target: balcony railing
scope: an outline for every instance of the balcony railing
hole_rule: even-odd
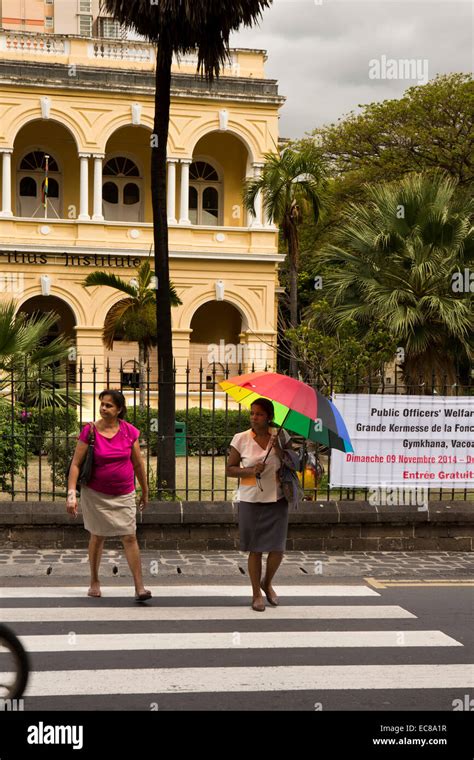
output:
[[[155,46],[147,42],[136,40],[127,40],[58,35],[43,33],[16,32],[5,30],[0,33],[0,53],[5,57],[21,54],[23,58],[34,57],[38,55],[57,59],[57,62],[70,64],[101,66],[118,66],[119,62],[141,64],[140,68],[153,70],[155,63]],[[264,78],[265,51],[236,49],[230,52],[229,61],[225,63],[222,69],[222,76]],[[175,57],[173,63],[173,71],[186,73],[195,72],[198,60],[197,54],[189,53],[179,59]]]
[[[10,32],[7,31],[0,34],[0,51],[27,53],[31,52],[36,54],[48,56],[62,56],[69,55],[71,47],[68,38],[64,36],[45,34],[33,34]]]

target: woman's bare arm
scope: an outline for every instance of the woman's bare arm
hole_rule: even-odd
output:
[[[259,463],[254,466],[245,468],[240,468],[241,454],[232,446],[231,446],[226,468],[226,473],[228,477],[236,477],[238,478],[251,476],[255,476],[263,471],[265,467],[264,463]]]
[[[132,462],[135,474],[139,482],[142,493],[142,499],[145,505],[148,501],[148,487],[145,466],[141,453],[138,438],[132,446],[131,457]]]
[[[86,456],[89,444],[85,443],[82,441],[78,441],[73,457],[69,473],[68,482],[68,492],[72,490],[76,491],[77,481],[79,476],[80,468]]]

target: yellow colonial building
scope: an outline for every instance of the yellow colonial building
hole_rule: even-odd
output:
[[[116,382],[120,358],[126,375],[136,370],[137,345],[116,342],[112,353],[104,350],[101,333],[107,312],[123,295],[107,287],[82,288],[85,275],[94,270],[105,270],[130,280],[141,261],[150,255],[153,239],[150,181],[150,149],[154,112],[154,49],[148,43],[0,30],[0,142],[1,164],[0,225],[0,300],[15,299],[19,310],[29,312],[55,310],[61,318],[57,329],[73,337],[77,351],[71,354],[71,378],[77,362],[82,358],[85,382],[91,379],[91,365],[95,358],[97,384],[103,386],[108,359]],[[168,210],[171,278],[183,304],[173,309],[173,336],[178,382],[184,382],[189,362],[191,381],[196,381],[201,360],[207,380],[211,360],[228,360],[233,367],[274,366],[279,253],[277,229],[263,216],[261,201],[257,201],[256,218],[244,212],[241,188],[246,177],[259,176],[265,154],[278,146],[278,113],[283,101],[275,81],[264,78],[264,51],[235,49],[221,79],[211,87],[195,74],[196,57],[183,58],[173,69],[168,164]],[[46,160],[48,164],[48,194],[43,196]],[[151,366],[156,373],[156,356],[151,357]]]

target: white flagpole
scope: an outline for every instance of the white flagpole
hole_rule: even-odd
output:
[[[44,191],[44,218],[47,219],[47,205],[48,201],[47,186],[48,179],[49,161],[49,155],[45,153],[45,168]]]

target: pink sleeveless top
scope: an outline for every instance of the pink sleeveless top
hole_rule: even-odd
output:
[[[135,488],[135,482],[133,465],[131,459],[131,450],[134,442],[138,439],[140,431],[132,425],[124,420],[119,420],[119,431],[111,438],[106,438],[95,428],[94,465],[91,480],[87,483],[87,487],[102,493],[114,495],[124,495],[133,492]],[[88,443],[90,424],[84,426],[79,436],[79,440]]]

